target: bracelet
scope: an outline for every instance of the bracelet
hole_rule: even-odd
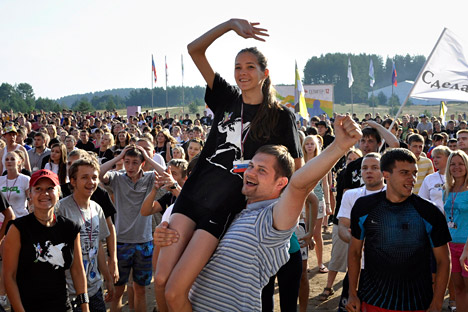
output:
[[[78,295],[77,295],[75,303],[79,306],[82,304],[87,303],[89,303],[89,300],[88,293],[83,293]]]
[[[326,205],[330,205],[330,203],[326,203]]]

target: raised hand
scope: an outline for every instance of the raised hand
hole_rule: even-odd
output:
[[[177,231],[168,228],[168,223],[164,221],[159,225],[155,228],[154,235],[154,245],[160,247],[164,247],[169,246],[175,243],[179,240],[179,235]]]
[[[231,19],[231,26],[234,31],[240,36],[247,39],[252,38],[260,41],[264,41],[266,40],[259,36],[269,36],[267,32],[267,29],[257,27],[260,23],[254,22],[256,23],[250,22],[246,21],[248,20],[238,19]]]
[[[360,128],[358,124],[352,120],[350,116],[337,115],[334,122],[335,138],[336,138],[334,144],[344,151],[346,151],[350,148],[362,137],[362,133]]]

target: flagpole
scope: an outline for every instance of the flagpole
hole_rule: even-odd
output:
[[[167,70],[167,56],[165,56],[165,68],[166,84],[166,112],[168,109],[168,96],[167,81],[168,80],[167,77],[168,77]]]
[[[353,97],[352,86],[350,87],[351,95],[351,100],[352,104],[351,102],[352,108],[352,114],[354,114],[353,103]]]
[[[375,119],[375,102],[374,93],[374,89],[372,85],[372,114]]]
[[[153,77],[153,67],[151,70],[151,92],[152,90],[151,96],[152,94],[151,99],[151,107],[152,115],[154,114],[153,101],[153,95],[154,91],[153,82],[154,78]],[[152,56],[152,62],[154,62],[153,55]]]
[[[435,50],[438,46],[447,28],[444,28],[444,29],[434,47],[431,52],[426,61],[415,80],[413,85],[405,99],[403,103],[400,107],[392,123],[388,129],[392,129],[393,125],[403,109],[412,93],[420,77],[425,70]]]
[[[181,53],[181,57],[182,73],[182,111],[184,112],[185,101],[184,98],[184,73],[183,60],[183,56]]]

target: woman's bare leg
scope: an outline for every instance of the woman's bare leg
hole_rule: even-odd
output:
[[[218,244],[219,240],[205,230],[196,230],[182,256],[173,270],[166,287],[166,301],[170,311],[192,311],[191,305],[188,299],[188,294],[191,287],[195,280],[214,252]]]
[[[195,222],[186,216],[175,212],[171,217],[169,225],[169,228],[176,230],[179,234],[179,241],[169,246],[160,249],[159,255],[154,278],[156,300],[158,305],[159,311],[168,311],[165,299],[166,284],[172,272],[192,237],[196,225]]]

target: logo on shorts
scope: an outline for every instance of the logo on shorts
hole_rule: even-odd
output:
[[[209,223],[216,225],[219,224],[211,220],[209,220]]]

